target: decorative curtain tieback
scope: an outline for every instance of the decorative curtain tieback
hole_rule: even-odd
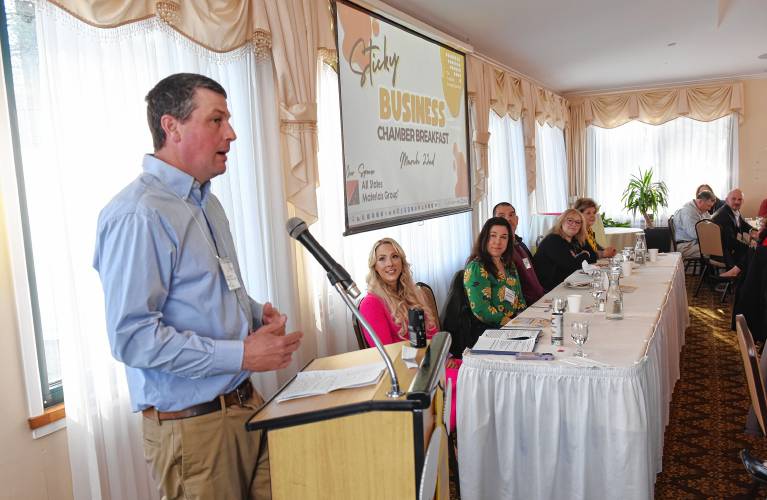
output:
[[[270,57],[272,46],[272,37],[270,32],[264,29],[256,29],[250,38],[251,44],[253,45],[255,54],[257,60],[261,61]]]
[[[176,26],[180,18],[180,3],[170,0],[162,0],[155,3],[156,11],[159,18],[170,26]]]
[[[299,103],[288,107],[284,105],[280,104],[280,127],[282,132],[307,131],[305,130],[316,131],[317,127],[317,106],[313,103]]]

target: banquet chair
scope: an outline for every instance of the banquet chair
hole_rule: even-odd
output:
[[[702,262],[700,258],[684,258],[683,261],[685,272],[686,273],[691,267],[692,271],[692,275],[697,275],[699,264],[702,268]],[[673,214],[668,219],[668,226],[670,234],[670,247],[671,251],[675,252],[679,251],[677,249],[675,237],[675,223],[673,219]]]
[[[647,248],[657,248],[659,252],[669,252],[671,248],[671,241],[673,238],[673,234],[670,235],[670,228],[666,226],[657,226],[659,227],[645,228],[644,231],[646,239]]]
[[[352,316],[352,324],[356,339],[360,350],[365,349],[369,347],[363,334],[359,322],[356,317]]]
[[[756,418],[763,435],[767,436],[767,430],[765,418],[767,418],[767,396],[765,392],[764,382],[754,340],[745,318],[742,314],[736,317],[736,331],[748,388],[752,404]]]
[[[439,310],[434,293],[432,289],[428,284],[421,282],[417,282],[416,285],[423,294],[435,315],[438,315]],[[441,328],[439,318],[438,316],[434,318],[438,332]]]
[[[723,262],[724,254],[722,240],[721,229],[717,224],[707,219],[704,219],[697,222],[695,226],[703,265],[699,283],[694,295],[696,297],[705,280],[716,284],[725,283],[725,287],[722,293],[721,302],[725,302],[728,293],[736,277],[720,277],[719,273],[727,268]],[[714,285],[711,289],[715,289]]]
[[[473,346],[481,334],[489,327],[476,318],[471,311],[463,282],[464,270],[462,269],[455,273],[451,283],[447,298],[441,310],[440,319],[443,330],[450,333],[452,340],[450,351],[455,358],[461,358],[464,350]]]
[[[755,416],[762,434],[767,436],[767,429],[764,424],[767,416],[767,399],[760,365],[753,338],[744,315],[737,315],[736,320],[736,331],[749,393]],[[747,449],[742,449],[739,455],[749,475],[762,482],[767,482],[767,467],[764,462],[751,457]]]

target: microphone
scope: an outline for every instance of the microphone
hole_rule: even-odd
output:
[[[300,242],[314,257],[322,266],[328,274],[332,284],[340,283],[343,287],[353,298],[357,298],[360,294],[359,290],[347,271],[332,258],[310,233],[306,224],[301,218],[293,217],[287,221],[286,226],[287,231],[290,237]]]

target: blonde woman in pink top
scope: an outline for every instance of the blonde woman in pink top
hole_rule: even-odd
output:
[[[427,335],[430,339],[437,331],[435,319],[437,313],[432,310],[413,280],[411,270],[403,249],[396,241],[390,238],[383,238],[375,243],[369,255],[367,281],[368,293],[360,303],[359,310],[375,331],[383,345],[408,340],[408,308],[418,308],[424,310]],[[375,345],[364,327],[363,332],[368,346]]]

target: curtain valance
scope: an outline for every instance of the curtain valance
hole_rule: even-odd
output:
[[[585,125],[594,125],[605,128],[614,128],[633,120],[637,120],[653,125],[661,124],[682,116],[702,121],[711,121],[733,113],[738,113],[741,120],[743,116],[743,87],[741,82],[715,85],[695,86],[601,95],[573,99],[573,106],[581,106]]]
[[[500,116],[508,115],[515,120],[523,118],[523,128],[525,151],[525,164],[527,175],[527,193],[534,191],[536,186],[535,123],[546,124],[564,129],[569,122],[569,112],[567,101],[562,97],[512,73],[470,54],[467,58],[467,84],[469,100],[473,104],[475,113],[474,124],[474,148],[479,161],[475,163],[474,169],[475,201],[479,194],[485,192],[484,185],[487,174],[487,145],[489,138],[487,113],[491,110]]]
[[[84,22],[100,28],[111,28],[139,21],[156,16],[194,42],[212,51],[219,52],[229,52],[251,42],[258,48],[269,51],[271,36],[263,0],[236,0],[232,1],[200,0],[99,0],[91,2],[85,2],[78,0],[48,0],[52,3],[67,11]]]
[[[586,96],[569,96],[571,121],[567,124],[568,142],[568,166],[570,178],[570,195],[581,196],[585,194],[586,182],[586,128],[591,125],[607,128],[614,128],[633,120],[637,120],[653,125],[659,125],[682,116],[702,121],[712,121],[737,112],[739,121],[743,120],[744,113],[743,86],[742,82],[731,82],[712,85],[703,85]]]

